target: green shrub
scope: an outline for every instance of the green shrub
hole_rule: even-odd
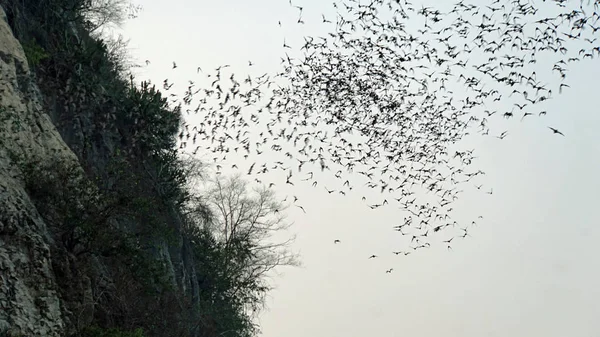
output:
[[[117,116],[120,129],[124,132],[127,145],[135,149],[136,154],[147,155],[154,153],[161,153],[165,151],[171,151],[176,145],[176,140],[175,136],[178,132],[182,121],[179,107],[173,108],[169,107],[167,99],[156,88],[148,82],[144,81],[139,88],[133,84],[133,77],[129,86],[125,93],[124,97],[120,99],[119,106],[120,108]]]
[[[21,43],[25,53],[29,66],[33,68],[37,67],[40,63],[42,61],[48,58],[49,54],[34,40],[36,39],[32,39]]]

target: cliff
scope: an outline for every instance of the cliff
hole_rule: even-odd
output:
[[[124,70],[112,57],[103,41],[93,38],[85,28],[85,20],[61,7],[52,8],[53,2],[1,0],[0,9],[0,336],[214,336],[224,331],[252,331],[252,326],[241,312],[243,305],[225,297],[226,288],[218,287],[219,250],[210,235],[189,228],[200,228],[202,220],[181,212],[193,198],[185,188],[187,170],[173,149],[182,123],[178,107],[170,107],[158,91],[148,83],[138,86],[123,76]]]
[[[43,113],[40,104],[40,94],[35,85],[30,81],[31,76],[22,47],[14,37],[8,25],[4,11],[0,11],[0,106],[2,118],[0,136],[0,312],[0,331],[11,330],[30,335],[60,336],[65,327],[58,292],[56,279],[53,273],[51,252],[52,239],[46,225],[30,199],[14,162],[10,158],[9,153],[18,153],[30,159],[42,159],[56,157],[65,162],[76,162],[77,158],[64,142],[47,115]]]

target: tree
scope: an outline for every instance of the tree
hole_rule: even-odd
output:
[[[190,243],[193,252],[199,286],[200,298],[197,309],[200,315],[195,318],[195,327],[204,331],[212,331],[222,335],[251,336],[256,335],[258,326],[253,321],[264,306],[265,296],[272,287],[268,281],[271,272],[278,266],[299,266],[298,256],[291,251],[289,246],[294,240],[293,236],[283,240],[276,240],[291,224],[285,221],[284,211],[287,207],[281,202],[277,201],[273,191],[264,187],[252,189],[239,175],[228,178],[209,179],[203,162],[192,157],[182,159],[190,194],[182,206],[183,230]]]
[[[87,29],[95,39],[104,41],[106,45],[109,58],[116,64],[120,65],[120,76],[124,78],[129,73],[135,68],[141,67],[128,51],[129,41],[121,34],[116,32],[115,28],[121,28],[128,19],[135,19],[141,10],[141,6],[135,5],[129,0],[84,0],[80,2],[80,8],[79,12],[83,17],[87,25]]]
[[[227,179],[217,178],[210,182],[205,199],[212,212],[213,218],[208,225],[218,242],[222,243],[228,256],[227,273],[232,273],[239,283],[235,291],[241,291],[240,287],[249,282],[267,277],[269,272],[279,266],[296,266],[300,264],[297,254],[293,253],[289,247],[296,237],[292,236],[284,240],[274,240],[275,236],[288,229],[292,223],[286,222],[284,211],[288,208],[285,204],[276,200],[276,196],[272,190],[264,186],[250,190],[247,183],[238,174]]]
[[[79,2],[80,10],[79,12],[85,17],[89,25],[89,31],[92,32],[109,25],[113,25],[119,27],[128,19],[136,18],[138,13],[142,8],[133,4],[128,0],[84,0]]]

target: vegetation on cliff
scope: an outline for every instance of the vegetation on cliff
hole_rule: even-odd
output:
[[[119,0],[0,0],[14,34],[23,46],[34,79],[42,94],[44,107],[64,140],[80,160],[76,166],[63,162],[58,157],[35,161],[17,152],[9,154],[17,165],[28,194],[49,229],[53,271],[60,290],[61,310],[70,336],[136,336],[252,336],[258,332],[253,316],[263,307],[265,295],[271,288],[265,278],[268,271],[278,265],[297,265],[297,257],[286,249],[290,241],[267,243],[272,233],[286,228],[283,218],[276,214],[285,209],[267,189],[252,195],[239,176],[224,183],[216,181],[206,195],[190,188],[193,179],[202,178],[202,163],[180,157],[176,150],[176,138],[183,126],[180,106],[172,106],[156,87],[147,81],[137,85],[127,73],[131,66],[118,41],[105,38],[98,31],[108,23],[120,23],[139,9]],[[0,112],[0,120],[9,119],[13,112],[4,107]],[[234,213],[240,215],[235,223],[228,223],[228,216]],[[226,198],[229,209],[219,208]],[[6,133],[19,126],[13,123]]]

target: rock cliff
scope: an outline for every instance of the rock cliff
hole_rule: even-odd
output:
[[[120,54],[103,38],[94,33],[96,26],[88,20],[88,13],[112,15],[115,8],[97,8],[103,1],[71,0],[0,0],[0,336],[137,337],[179,337],[254,336],[258,332],[254,314],[258,312],[270,287],[259,270],[268,270],[279,263],[279,256],[261,254],[262,243],[244,231],[223,241],[214,233],[224,227],[207,201],[211,194],[203,195],[191,188],[203,163],[179,155],[178,142],[187,130],[180,109],[150,82],[136,83]],[[246,198],[236,207],[248,211]],[[258,221],[258,215],[241,217]],[[265,212],[259,206],[254,214]],[[253,223],[244,224],[254,229]]]
[[[197,306],[199,290],[192,247],[181,231],[182,221],[175,207],[166,203],[154,209],[157,215],[144,219],[135,213],[140,206],[155,207],[158,200],[165,196],[164,184],[150,184],[149,179],[160,179],[155,162],[132,150],[124,164],[139,161],[140,167],[126,166],[130,169],[145,170],[148,174],[138,186],[145,186],[138,195],[158,196],[149,203],[132,204],[131,199],[115,211],[117,203],[106,202],[104,208],[99,207],[100,190],[108,190],[118,184],[109,169],[121,149],[139,140],[126,119],[100,120],[98,112],[83,105],[75,106],[71,99],[78,93],[71,88],[66,96],[64,86],[52,87],[31,71],[24,49],[9,24],[11,20],[15,28],[21,22],[17,11],[13,11],[11,19],[0,7],[0,336],[79,336],[85,327],[95,325],[132,329],[143,325],[147,335],[160,335],[166,331],[173,335],[203,335],[189,319]],[[73,177],[91,180],[98,178],[92,193],[86,190],[85,198],[71,198],[69,202],[51,204],[47,196],[58,191],[64,196],[74,192]],[[58,78],[54,83],[68,83],[76,75],[59,73],[43,75]],[[162,277],[148,276],[149,284],[142,284],[140,277],[154,271]],[[129,233],[127,240],[113,239],[114,233]],[[65,224],[79,217],[80,223],[69,227]],[[110,116],[110,106],[100,107]],[[50,181],[58,184],[44,191]],[[155,235],[162,228],[167,234]],[[146,261],[151,261],[146,268],[140,268]],[[144,221],[153,222],[153,226],[145,226]],[[111,229],[103,232],[100,225]],[[97,221],[100,214],[106,217]],[[37,84],[45,85],[43,90]]]
[[[23,49],[13,35],[6,18],[4,11],[0,9],[0,105],[2,120],[0,124],[0,301],[0,331],[9,330],[32,336],[61,336],[65,328],[56,281],[53,273],[51,252],[52,239],[46,226],[26,192],[24,184],[15,165],[9,154],[17,153],[27,158],[42,160],[53,157],[63,161],[77,162],[77,158],[64,142],[49,117],[42,109],[40,92],[31,80],[31,75]]]

